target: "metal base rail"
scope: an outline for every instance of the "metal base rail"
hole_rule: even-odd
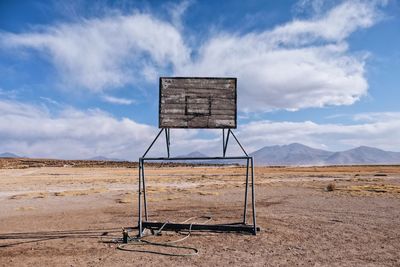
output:
[[[256,226],[255,196],[254,177],[254,159],[248,155],[236,137],[229,128],[225,138],[225,130],[223,130],[223,157],[169,157],[170,153],[170,129],[161,129],[158,134],[144,154],[139,160],[138,205],[138,232],[139,230],[138,236],[142,238],[145,229],[150,229],[154,230],[159,229],[175,231],[184,230],[228,232],[242,232],[251,233],[254,235],[261,229]],[[184,161],[186,160],[212,161],[217,160],[245,160],[246,164],[246,176],[244,203],[243,220],[241,223],[227,224],[196,224],[160,222],[149,222],[146,195],[145,174],[144,161]],[[168,157],[146,157],[146,155],[164,130],[166,134],[167,153]],[[233,136],[246,156],[236,156],[226,157],[225,155],[230,134]],[[247,215],[249,180],[251,178],[251,191],[252,223],[247,225]],[[144,210],[144,219],[143,216],[143,208]]]
[[[152,222],[142,221],[142,227],[147,229],[156,230],[160,229],[162,227],[163,230],[172,231],[190,230],[193,231],[207,231],[228,232],[238,232],[249,233],[254,234],[254,225],[248,225],[240,223],[238,224],[192,224],[172,223]],[[260,227],[256,227],[256,231],[260,231]]]

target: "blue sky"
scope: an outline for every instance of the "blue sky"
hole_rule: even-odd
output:
[[[399,69],[400,63],[400,1],[324,1],[320,0],[280,1],[95,1],[4,1],[0,2],[0,151],[33,157],[88,158],[99,155],[134,160],[143,152],[157,131],[158,119],[158,76],[238,76],[238,128],[235,132],[250,152],[263,146],[298,142],[318,148],[336,151],[366,145],[393,151],[400,151]],[[221,152],[221,131],[174,130],[172,134],[173,154],[178,155],[197,150],[213,156]],[[154,153],[165,152],[161,143]],[[234,154],[237,148],[233,147],[230,152]]]

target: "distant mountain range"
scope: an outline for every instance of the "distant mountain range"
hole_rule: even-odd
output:
[[[254,158],[256,165],[341,165],[364,164],[400,164],[400,152],[394,152],[386,151],[372,147],[362,146],[352,149],[340,152],[334,152],[312,148],[298,143],[295,143],[287,145],[266,146],[250,154]]]
[[[193,158],[198,157],[196,158],[203,157],[208,157],[208,156],[198,151],[195,151],[190,153],[189,154],[176,156],[178,157],[176,158]]]
[[[391,152],[371,147],[363,146],[348,150],[339,152],[334,152],[313,148],[297,143],[293,143],[288,145],[284,145],[266,146],[256,151],[249,154],[249,155],[254,157],[255,163],[257,165],[279,165],[284,166],[319,165],[335,165],[380,164],[400,164],[400,152]],[[179,162],[194,163],[206,163],[210,164],[214,163],[218,164],[227,163],[243,163],[243,161],[227,160],[212,161],[212,160],[201,161],[197,160],[179,160]],[[197,151],[195,151],[188,154],[179,156],[178,157],[186,158],[201,157],[207,157],[207,155]],[[109,158],[102,156],[96,156],[87,160],[106,161],[125,161],[121,159]],[[20,156],[8,152],[0,154],[0,158],[19,158]]]
[[[115,158],[110,158],[102,156],[97,156],[90,158],[86,159],[86,160],[103,161],[126,161],[126,160]],[[0,158],[25,158],[27,157],[22,157],[18,155],[12,153],[6,152],[4,153],[0,153]]]
[[[348,150],[339,152],[334,152],[313,148],[298,143],[294,143],[287,145],[266,146],[248,155],[253,156],[256,165],[264,165],[269,166],[273,165],[284,166],[304,166],[311,165],[315,166],[324,165],[341,165],[374,164],[400,164],[400,152],[391,152],[371,147],[363,146]],[[243,161],[237,160],[221,160],[213,161],[204,161],[203,163],[232,164],[237,163],[243,163]],[[207,157],[203,153],[196,151],[180,157]],[[187,162],[201,162],[188,160]]]
[[[126,161],[126,160],[115,158],[110,158],[102,156],[97,156],[93,157],[86,160],[101,161]]]
[[[195,151],[188,154],[176,156],[176,158],[197,158],[208,157],[208,156],[198,151]],[[192,160],[188,159],[190,160],[176,160],[172,162],[176,162],[189,163],[207,164],[211,163],[212,164],[214,162],[202,160]],[[171,161],[166,160],[162,162],[169,162]]]
[[[0,158],[21,158],[21,157],[15,154],[7,152],[3,153],[1,153],[0,156]]]

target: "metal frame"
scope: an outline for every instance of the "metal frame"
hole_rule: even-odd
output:
[[[170,157],[170,128],[162,128],[157,135],[141,158],[139,158],[138,202],[138,236],[142,238],[144,229],[158,229],[162,227],[163,230],[172,230],[176,231],[181,230],[187,230],[233,232],[245,232],[255,234],[260,230],[256,224],[255,194],[254,171],[254,158],[248,155],[239,141],[230,128],[225,135],[225,129],[222,130],[223,138],[222,157]],[[145,161],[181,161],[184,160],[246,160],[246,178],[244,202],[243,221],[239,223],[227,224],[186,224],[157,222],[150,222],[148,219],[148,213],[146,195],[146,191],[144,165]],[[165,132],[167,152],[167,157],[145,157],[164,130]],[[232,135],[235,140],[246,156],[236,156],[226,157],[226,152],[230,135]],[[249,175],[251,179],[251,193],[252,215],[252,223],[247,225],[247,215],[249,180]],[[144,209],[144,221],[143,218],[143,213],[142,209]]]

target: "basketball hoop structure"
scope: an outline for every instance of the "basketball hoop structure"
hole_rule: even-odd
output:
[[[256,234],[259,229],[256,224],[255,192],[254,175],[254,158],[249,156],[231,129],[237,128],[237,78],[193,77],[160,77],[159,88],[159,132],[139,161],[138,202],[138,236],[142,237],[145,229],[155,230],[159,229],[175,231],[183,230],[198,231],[237,232]],[[149,221],[146,196],[145,162],[152,161],[183,161],[185,160],[208,161],[237,160],[245,160],[246,166],[243,217],[241,222],[226,224],[198,224],[161,222]],[[170,157],[170,132],[171,128],[191,128],[214,129],[222,129],[222,156],[216,157]],[[145,157],[164,131],[165,135],[167,157]],[[244,154],[240,156],[226,156],[227,149],[230,136],[234,138]],[[252,217],[251,224],[247,224],[247,210],[248,202],[249,180],[251,180],[251,205]]]

